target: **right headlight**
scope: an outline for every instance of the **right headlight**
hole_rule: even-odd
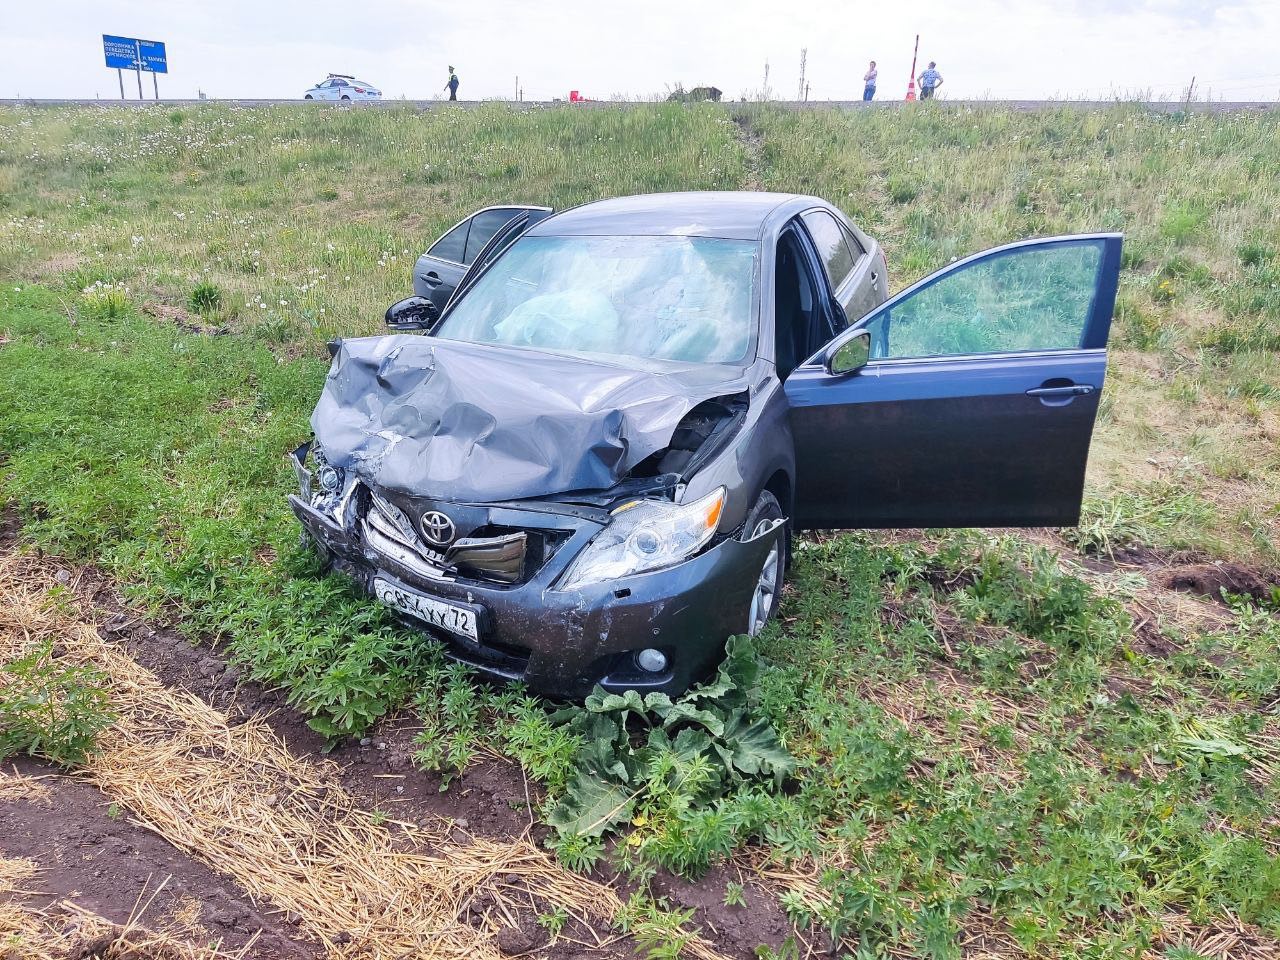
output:
[[[322,447],[317,439],[313,444],[311,452],[315,467],[314,476],[319,487],[321,496],[335,496],[340,492],[344,481],[344,474],[342,470],[333,466],[329,463]]]
[[[672,566],[696,553],[715,535],[727,491],[721,486],[712,493],[692,503],[680,505],[658,500],[635,500],[613,509],[611,522],[583,549],[570,566],[559,589],[569,589]]]

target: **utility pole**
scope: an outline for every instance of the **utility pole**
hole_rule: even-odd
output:
[[[806,81],[805,76],[806,72],[807,52],[807,48],[802,48],[801,52],[800,63],[799,83],[797,96],[796,100],[803,100],[807,99],[805,94],[806,88]]]
[[[519,78],[516,74],[515,81],[515,98],[518,103],[520,96],[520,89]]]
[[[769,79],[770,67],[767,58],[764,67],[763,83],[761,91],[761,99],[766,101],[770,99]]]
[[[1186,98],[1186,103],[1189,105],[1194,96],[1196,77],[1193,75],[1187,89]]]

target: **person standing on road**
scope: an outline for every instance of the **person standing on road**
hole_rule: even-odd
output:
[[[930,61],[926,70],[921,73],[917,79],[920,83],[921,91],[920,100],[933,98],[938,87],[942,86],[943,80],[941,74],[937,71],[935,62]]]
[[[449,78],[445,86],[449,91],[449,101],[457,101],[457,92],[459,85],[459,79],[456,74],[454,66],[449,65]]]
[[[872,101],[875,95],[878,73],[876,61],[872,60],[868,70],[864,76],[864,84],[863,101]]]

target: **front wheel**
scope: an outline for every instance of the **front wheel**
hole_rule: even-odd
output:
[[[349,101],[352,99],[348,96],[344,94],[341,98],[342,101]]]
[[[304,100],[314,100],[314,98],[311,94],[307,94],[304,96]]]
[[[759,571],[747,614],[746,634],[756,636],[776,613],[782,590],[785,561],[784,553],[786,540],[785,534],[776,538]],[[742,539],[749,540],[759,535],[781,520],[785,522],[785,516],[775,496],[768,491],[762,491],[747,517],[743,528]]]

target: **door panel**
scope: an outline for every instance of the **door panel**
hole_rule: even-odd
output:
[[[1078,521],[1088,449],[1105,370],[1105,350],[1056,355],[871,364],[859,374],[843,379],[829,377],[821,367],[799,367],[786,384],[797,459],[796,525],[801,528],[1003,526],[1071,525]],[[1093,388],[1088,393],[1067,398],[1028,396],[1027,391],[1066,383]]]
[[[461,264],[423,254],[416,263],[414,271],[414,290],[416,295],[425,297],[433,302],[442,312],[466,271],[466,267]]]
[[[414,294],[430,299],[442,313],[474,261],[504,227],[522,215],[534,211],[541,212],[544,208],[515,207],[500,207],[481,210],[456,225],[439,238],[417,261],[413,273]]]
[[[1028,242],[986,252],[946,268],[888,301],[792,374],[785,383],[796,450],[796,524],[801,528],[1068,525],[1078,521],[1088,449],[1105,373],[1105,349],[1119,272],[1120,236],[1100,235]],[[845,377],[828,374],[823,359],[861,328],[871,332],[872,359],[863,369]]]

